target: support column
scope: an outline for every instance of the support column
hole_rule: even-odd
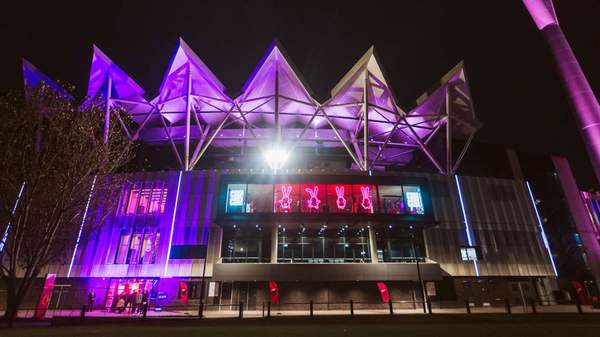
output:
[[[569,97],[580,129],[580,133],[586,146],[589,158],[596,174],[596,178],[600,181],[600,105],[566,38],[559,25],[553,5],[552,0],[522,0],[538,28],[546,40],[549,46]]]
[[[377,254],[377,250],[376,235],[374,227],[370,227],[368,231],[369,237],[369,247],[371,259],[371,263],[379,263]]]
[[[277,225],[273,224],[271,231],[271,252],[270,263],[277,263],[278,253],[278,229]]]

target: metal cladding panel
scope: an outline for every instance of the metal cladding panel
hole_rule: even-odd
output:
[[[100,226],[94,225],[100,223],[100,218],[107,212],[103,208],[105,204],[101,195],[95,195],[90,206],[89,217],[85,224],[92,231],[83,238],[76,255],[71,277],[109,277],[161,276],[167,256],[169,232],[171,227],[173,213],[175,205],[178,177],[178,171],[168,172],[135,173],[126,175],[127,184],[131,183],[143,187],[149,187],[158,182],[164,183],[168,190],[164,212],[156,215],[125,215],[113,210]],[[122,230],[149,229],[161,230],[156,255],[156,264],[114,264],[115,258]],[[121,197],[128,191],[124,188]]]
[[[437,262],[444,271],[453,276],[475,276],[475,271],[472,263],[466,263],[461,260],[460,247],[467,245],[467,241],[464,228],[459,200],[455,183],[453,178],[443,175],[437,174],[407,173],[403,175],[427,178],[428,184],[428,189],[430,192],[431,203],[435,219],[438,223],[438,225],[424,230],[424,239],[428,257]]]
[[[541,234],[535,216],[535,212],[524,182],[504,179],[473,177],[461,177],[464,200],[468,219],[472,229],[474,244],[480,248],[479,267],[482,276],[553,276],[551,262],[543,243]]]
[[[211,226],[214,226],[213,220],[215,216],[218,191],[218,175],[217,171],[212,170],[210,171],[197,171],[183,172],[179,196],[177,211],[175,217],[171,247],[175,246],[192,245],[208,245],[209,241]],[[200,276],[202,272],[203,259],[173,259],[171,256],[167,270],[166,276]],[[208,256],[209,260],[213,259],[209,251]]]
[[[403,263],[359,264],[271,264],[249,263],[225,263],[215,265],[213,279],[217,281],[267,281],[271,280],[286,281],[372,281],[405,280],[419,281],[416,264]],[[444,273],[437,263],[420,263],[422,277],[427,280],[441,280]]]

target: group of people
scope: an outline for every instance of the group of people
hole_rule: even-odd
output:
[[[146,291],[133,291],[131,292],[124,292],[119,295],[112,302],[110,309],[111,313],[112,312],[124,313],[127,309],[129,313],[138,314],[142,314],[144,311],[144,309],[148,304],[149,293]],[[87,311],[92,311],[94,306],[95,298],[95,293],[93,289],[88,294]]]
[[[137,314],[138,313],[143,313],[144,309],[148,302],[148,292],[134,291],[130,293],[124,292],[119,296],[117,300],[113,301],[113,307],[111,307],[111,311],[115,311],[119,313],[122,313],[129,309],[129,313]]]

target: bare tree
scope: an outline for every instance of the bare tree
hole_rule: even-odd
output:
[[[122,169],[132,155],[133,145],[123,134],[115,122],[109,132],[108,142],[104,144],[103,133],[104,107],[93,100],[78,101],[57,92],[46,86],[41,86],[19,95],[11,94],[0,96],[0,236],[5,233],[0,254],[0,278],[5,284],[7,292],[5,319],[12,325],[22,302],[37,277],[51,264],[66,262],[79,235],[84,211],[93,183],[95,196],[107,201],[107,207],[103,207],[105,214],[112,212],[110,200],[117,200],[113,196],[119,189],[120,181],[111,174]],[[96,215],[88,218],[87,228],[100,225],[105,217]],[[19,193],[18,207],[14,208]],[[122,110],[112,112],[122,114]]]

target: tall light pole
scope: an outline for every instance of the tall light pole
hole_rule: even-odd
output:
[[[522,0],[538,28],[542,33],[548,43],[575,112],[580,130],[598,181],[600,183],[600,106],[569,44],[558,23],[552,0]]]

